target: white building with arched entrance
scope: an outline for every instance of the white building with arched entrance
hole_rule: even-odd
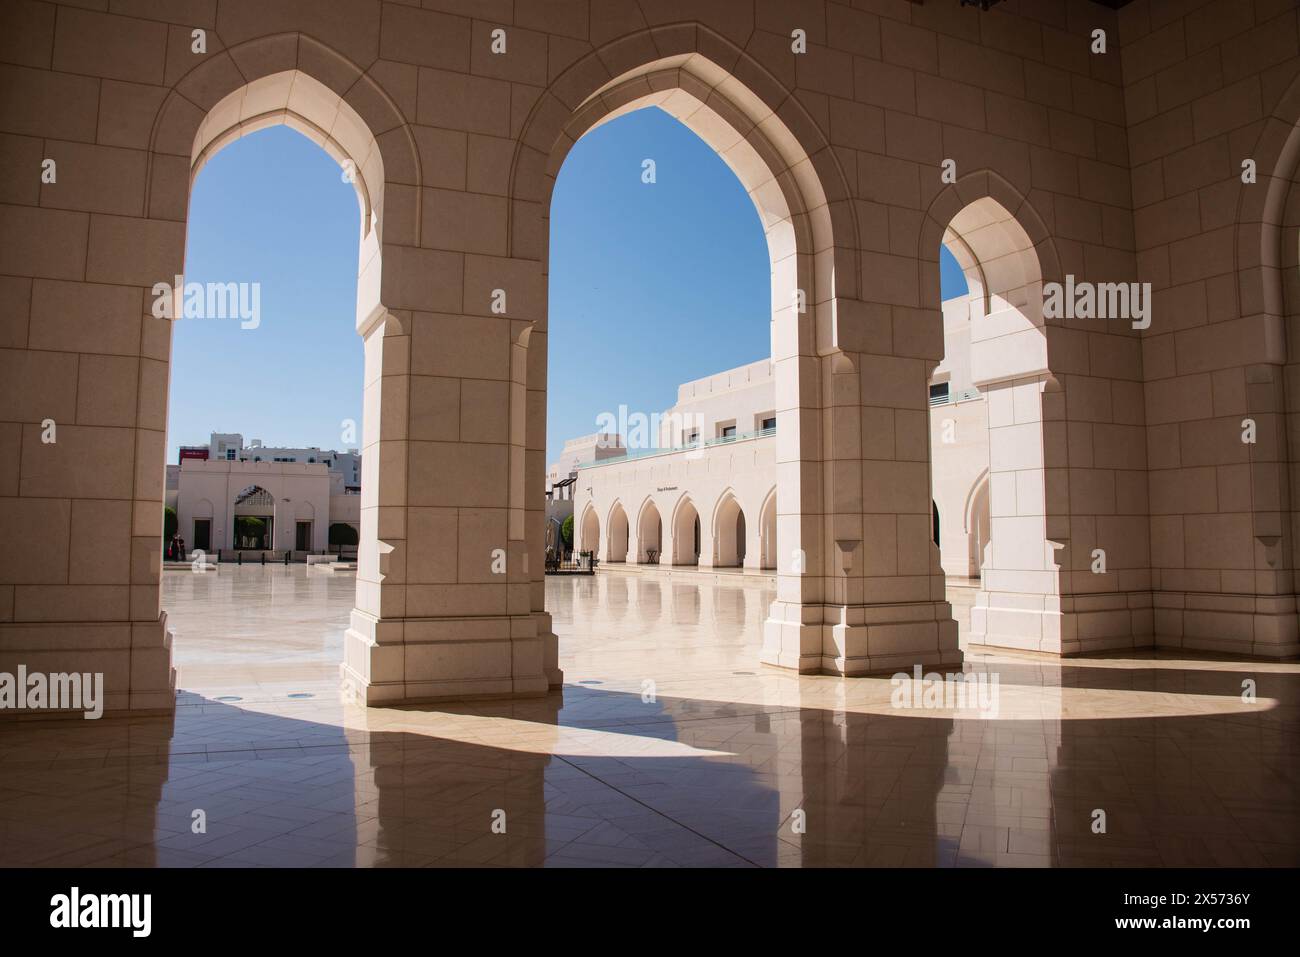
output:
[[[352,451],[267,447],[256,441],[244,448],[242,436],[214,433],[209,447],[182,447],[180,463],[167,466],[166,504],[176,510],[178,531],[189,553],[197,549],[209,554],[234,550],[294,552],[297,556],[328,551],[330,525],[342,524],[360,532],[360,455]]]

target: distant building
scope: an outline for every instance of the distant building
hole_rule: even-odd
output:
[[[614,435],[588,436],[566,442],[561,460],[548,468],[548,515],[574,514],[574,550],[596,552],[602,562],[775,569],[777,563],[778,517],[776,449],[778,423],[771,362],[767,359],[679,385],[677,404],[660,414],[648,448]],[[944,301],[945,357],[930,378],[932,536],[940,548],[943,571],[953,577],[979,577],[990,534],[988,402],[971,381],[969,331],[972,301],[964,296]]]
[[[166,504],[177,511],[178,529],[189,551],[272,550],[306,554],[328,551],[330,525],[343,524],[360,533],[360,454],[355,448],[344,451],[264,446],[258,439],[245,446],[242,434],[213,433],[209,445],[181,447],[177,465],[167,465]]]

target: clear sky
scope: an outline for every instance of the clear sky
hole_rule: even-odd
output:
[[[360,209],[353,185],[343,181],[341,167],[317,145],[283,125],[246,136],[221,150],[200,171],[192,191],[187,238],[185,282],[261,282],[261,322],[256,329],[243,329],[237,319],[183,319],[174,324],[167,462],[177,461],[177,445],[206,444],[211,432],[236,432],[274,446],[342,448],[341,421],[350,418],[358,422],[356,447],[360,445],[363,364],[362,343],[355,330]]]
[[[589,132],[569,153],[555,187],[551,224],[548,462],[556,460],[564,439],[596,431],[598,415],[626,403],[630,411],[660,412],[675,402],[677,384],[769,356],[770,277],[766,246],[756,211],[734,175],[709,146],[664,112],[651,108],[614,120]],[[360,445],[362,350],[354,328],[359,210],[355,193],[329,155],[295,132],[279,126],[244,138],[221,150],[201,171],[192,192],[185,281],[261,282],[261,322],[257,329],[241,329],[237,320],[180,320],[174,328],[168,462],[176,462],[178,444],[205,444],[211,431],[238,432],[271,445],[336,447]],[[963,292],[966,283],[945,249],[940,275],[945,299]],[[340,424],[347,418],[358,422],[357,442],[343,443]],[[654,159],[656,183],[641,181],[645,159]]]

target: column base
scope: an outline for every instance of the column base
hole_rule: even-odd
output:
[[[563,687],[564,674],[558,663],[558,635],[553,632],[552,617],[547,611],[534,611],[533,616],[536,622],[537,635],[542,647],[542,670],[547,680],[549,689],[554,690]]]
[[[465,618],[379,619],[355,608],[344,641],[344,661],[339,669],[344,697],[366,706],[389,705],[496,697],[533,697],[546,695],[553,681],[563,681],[558,666],[545,667],[559,656],[549,654],[548,644],[555,641],[554,633],[538,634],[537,619],[531,614]]]
[[[853,606],[790,603],[774,601],[764,624],[764,643],[760,658],[762,663],[807,674],[858,676],[905,671],[920,663],[923,667],[960,666],[964,656],[958,646],[957,626],[948,602],[926,602]]]
[[[967,649],[1000,649],[1061,655],[1079,651],[1074,621],[1061,614],[1061,597],[1054,595],[993,591],[980,589],[971,608],[971,621]]]
[[[172,635],[168,629],[166,612],[161,612],[157,621],[111,622],[10,623],[0,624],[0,672],[16,675],[21,664],[29,674],[103,674],[103,715],[131,715],[173,714],[176,706],[177,671],[172,663]],[[0,718],[82,717],[83,711],[76,710],[0,708]]]

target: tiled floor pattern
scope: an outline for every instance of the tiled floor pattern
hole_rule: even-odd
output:
[[[337,663],[352,597],[352,578],[302,568],[223,568],[216,573],[167,572],[165,590],[184,690],[175,717],[0,723],[0,865],[191,866],[514,865],[681,866],[1300,865],[1300,664],[1233,663],[1172,656],[1053,661],[979,655],[966,669],[998,676],[997,715],[892,706],[890,680],[798,677],[757,664],[758,623],[772,595],[764,583],[687,581],[614,574],[547,581],[567,681],[563,692],[527,701],[366,710],[337,698]],[[1257,681],[1257,703],[1241,700],[1242,680]],[[1092,832],[1095,809],[1106,811],[1106,833]],[[194,833],[194,811],[206,814],[206,832]]]

